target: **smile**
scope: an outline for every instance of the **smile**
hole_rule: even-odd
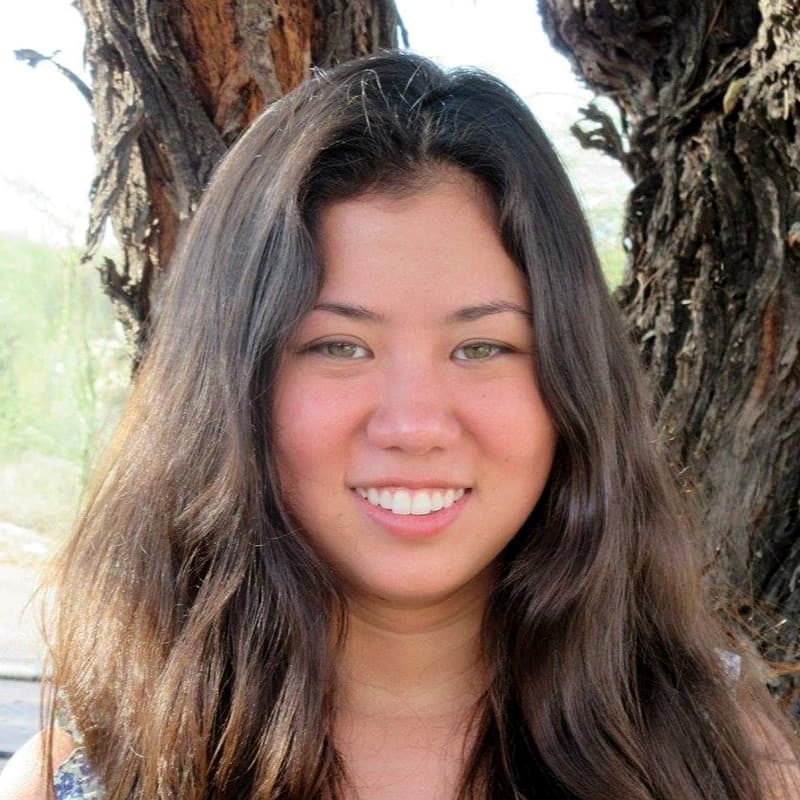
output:
[[[386,510],[396,515],[404,516],[409,515],[426,515],[449,508],[465,494],[465,488],[453,489],[434,489],[412,490],[403,488],[371,487],[356,487],[355,491],[372,505]]]

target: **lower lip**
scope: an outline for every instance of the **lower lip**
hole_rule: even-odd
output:
[[[362,511],[371,519],[379,524],[393,535],[403,538],[413,539],[430,538],[443,531],[457,519],[471,495],[471,490],[465,491],[464,495],[447,508],[424,515],[398,515],[378,506],[374,506],[353,490],[353,494]]]

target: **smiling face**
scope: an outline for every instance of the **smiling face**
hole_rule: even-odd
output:
[[[469,176],[450,172],[431,187],[402,197],[370,194],[331,204],[321,212],[317,234],[326,277],[315,307],[301,320],[278,372],[273,419],[276,432],[276,461],[284,498],[298,524],[324,558],[336,568],[349,595],[406,605],[436,602],[486,582],[489,567],[525,521],[540,496],[551,467],[557,436],[535,383],[528,293],[523,275],[503,249],[490,200]]]

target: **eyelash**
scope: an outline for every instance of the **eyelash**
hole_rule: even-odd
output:
[[[333,354],[329,348],[337,347],[346,347],[361,350],[365,353],[369,352],[365,346],[356,343],[340,340],[331,340],[311,344],[305,348],[304,352],[316,353],[337,360],[362,360],[365,356],[346,356]],[[492,342],[478,340],[461,345],[453,351],[454,354],[469,348],[485,347],[490,348],[490,354],[482,358],[473,358],[461,357],[456,360],[466,362],[472,361],[478,363],[490,360],[496,356],[501,354],[514,352],[514,348]]]

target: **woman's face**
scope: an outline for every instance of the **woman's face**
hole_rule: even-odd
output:
[[[528,292],[523,276],[502,247],[490,201],[471,178],[453,171],[427,189],[399,198],[371,193],[330,205],[321,212],[318,234],[326,277],[315,308],[301,321],[278,373],[274,413],[277,464],[283,493],[292,514],[321,555],[334,566],[352,596],[406,605],[437,603],[468,587],[481,585],[493,561],[525,521],[539,497],[551,468],[557,436],[535,383]]]

